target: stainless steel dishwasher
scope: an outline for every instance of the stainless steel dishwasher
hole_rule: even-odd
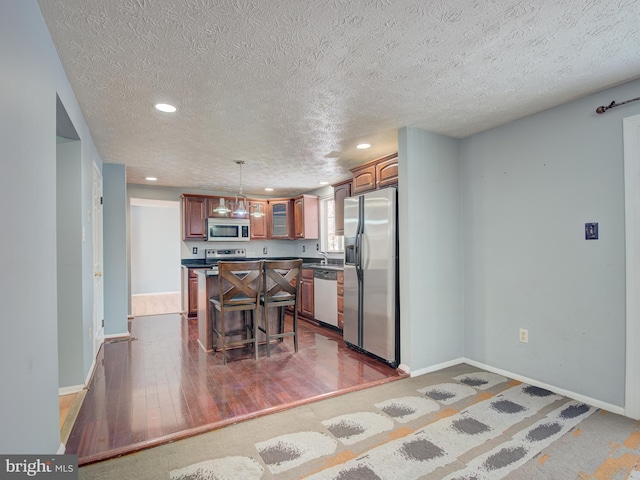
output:
[[[326,270],[315,268],[314,271],[314,315],[315,319],[330,325],[337,327],[337,271],[326,269]]]

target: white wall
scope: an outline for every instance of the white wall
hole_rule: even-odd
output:
[[[0,137],[3,153],[0,169],[0,224],[4,227],[0,252],[0,303],[3,313],[3,331],[0,339],[0,383],[3,389],[3,407],[0,412],[0,453],[55,453],[59,446],[57,315],[57,292],[56,229],[56,94],[58,94],[82,141],[82,211],[87,212],[91,204],[91,180],[91,170],[94,160],[101,169],[101,162],[35,0],[9,0],[2,3],[0,18],[0,63],[3,73],[0,77]],[[82,322],[85,333],[91,324],[92,286],[90,228],[82,245]],[[91,361],[90,355],[84,359],[83,372],[88,372]],[[83,341],[90,345],[84,352],[91,352],[91,339],[83,333]],[[45,242],[37,232],[50,232]],[[83,215],[82,226],[89,227],[88,218]]]
[[[130,205],[131,263],[131,294],[142,294],[176,292],[180,291],[181,260],[180,213],[180,202],[158,202],[152,205]]]
[[[640,113],[640,103],[614,108],[601,116],[594,113],[598,106],[639,96],[640,82],[637,81],[584,98],[465,139],[461,145],[464,226],[465,304],[465,355],[474,360],[576,393],[618,406],[624,406],[625,352],[625,259],[622,118]],[[599,222],[600,240],[584,240],[584,224],[588,222]],[[529,329],[529,344],[518,342],[518,328]]]
[[[463,354],[462,260],[461,197],[460,186],[459,141],[454,139],[415,128],[401,128],[398,135],[399,149],[399,236],[401,337],[401,363],[413,372],[425,371],[431,367],[461,358]]]

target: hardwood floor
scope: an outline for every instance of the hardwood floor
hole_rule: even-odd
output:
[[[59,397],[60,424],[61,430],[74,402],[78,395],[79,394],[73,393],[75,394],[71,394],[60,396]]]
[[[142,294],[132,295],[131,301],[132,313],[134,317],[154,315],[160,315],[181,312],[181,296],[180,292],[167,292],[169,293],[149,294]]]
[[[175,314],[135,318],[132,324],[132,335],[135,339],[104,344],[99,353],[96,368],[88,391],[66,445],[66,453],[78,454],[80,466],[207,431],[247,419],[328,397],[402,378],[406,375],[376,360],[347,348],[338,333],[305,321],[299,320],[299,352],[294,354],[292,338],[272,345],[271,357],[267,359],[264,345],[260,346],[260,358],[256,362],[250,349],[241,348],[228,352],[228,365],[223,367],[220,353],[205,353],[197,343],[197,321]]]

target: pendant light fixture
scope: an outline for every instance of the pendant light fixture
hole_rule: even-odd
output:
[[[226,214],[230,212],[231,211],[227,206],[224,198],[220,198],[218,206],[213,211],[219,214]]]
[[[251,204],[248,199],[243,193],[242,166],[246,163],[242,160],[234,162],[240,167],[240,187],[239,192],[235,197],[235,202],[227,202],[224,198],[220,198],[218,206],[213,210],[218,214],[226,215],[230,213],[235,216],[240,217],[244,217],[248,214],[254,217],[260,218],[265,214],[262,210],[261,204]]]

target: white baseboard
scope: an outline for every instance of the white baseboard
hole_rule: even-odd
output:
[[[65,453],[66,449],[66,447],[64,443],[60,443],[59,447],[56,453],[56,454],[61,455]]]
[[[197,342],[202,349],[204,351],[208,353],[215,351],[213,349],[207,350],[206,348],[200,340],[201,339],[197,339]]]
[[[479,362],[470,359],[465,357],[460,358],[417,370],[413,371],[404,364],[399,367],[410,374],[411,378],[463,363],[525,383],[531,385],[546,389],[558,394],[619,415],[625,415],[625,408],[605,402],[577,393],[551,385],[520,375]]]
[[[437,371],[462,363],[466,360],[463,357],[445,362],[428,367],[412,371],[405,365],[401,365],[400,368],[409,373],[411,377],[414,377],[433,372]]]
[[[129,332],[122,332],[124,333],[109,334],[104,336],[104,339],[105,341],[111,339],[122,338],[126,338],[131,337],[131,333]]]
[[[96,367],[96,363],[97,355],[93,359],[92,363],[85,379],[85,386],[88,387],[93,374]]]
[[[59,396],[61,396],[78,393],[78,392],[82,391],[85,387],[85,385],[72,385],[74,386],[60,387],[59,390]]]
[[[616,414],[623,415],[625,414],[623,407],[618,406],[605,402],[577,393],[551,385],[520,375],[488,365],[467,358],[463,358],[463,363],[479,368],[520,381],[524,383],[543,388],[558,394]]]

